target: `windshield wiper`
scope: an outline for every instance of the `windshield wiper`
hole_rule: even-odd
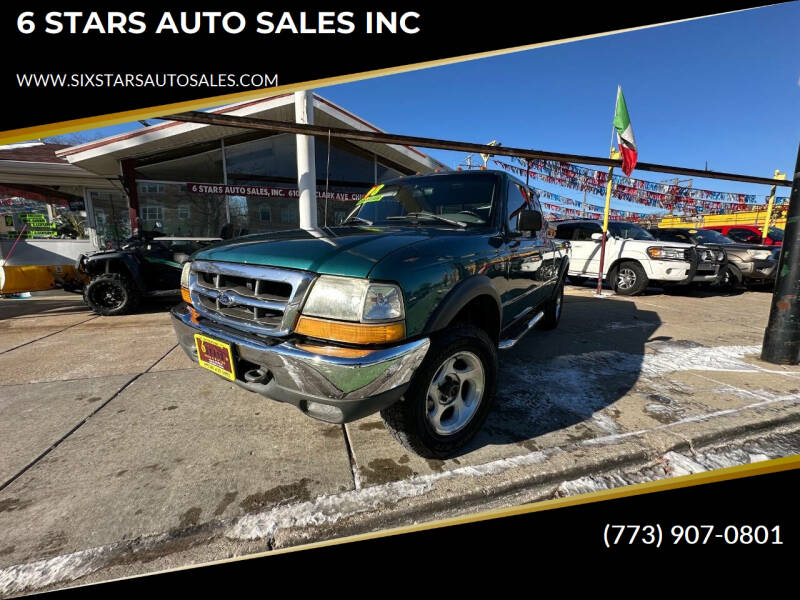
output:
[[[468,227],[467,223],[446,218],[436,214],[424,211],[419,212],[411,212],[404,215],[387,217],[386,220],[394,220],[405,219],[409,217],[415,218],[424,217],[432,218],[439,221],[464,228]]]
[[[342,222],[342,224],[346,224],[352,222],[360,222],[365,224],[369,226],[373,225],[373,222],[363,218],[356,216],[351,216]]]

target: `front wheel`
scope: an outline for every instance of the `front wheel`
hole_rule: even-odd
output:
[[[615,270],[612,282],[614,291],[620,295],[630,296],[638,294],[642,292],[647,288],[649,281],[644,269],[636,262],[629,261],[621,263]]]
[[[84,289],[84,301],[96,314],[107,316],[126,314],[133,311],[139,303],[139,296],[133,284],[125,275],[118,273],[110,273],[97,276],[92,279]]]
[[[742,286],[742,279],[741,275],[736,268],[731,265],[726,265],[718,281],[713,286],[725,291],[732,291]]]
[[[445,458],[450,456],[472,439],[486,420],[494,397],[497,377],[497,357],[494,343],[482,329],[469,325],[458,325],[443,332],[432,339],[429,352],[417,370],[404,396],[397,402],[380,413],[386,427],[399,443],[414,453],[427,458]]]

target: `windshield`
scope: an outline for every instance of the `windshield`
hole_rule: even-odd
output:
[[[615,237],[623,239],[644,240],[654,240],[655,238],[651,234],[641,227],[632,223],[616,222],[609,222],[608,227],[609,232]]]
[[[714,244],[732,244],[736,242],[714,230],[698,230],[690,232],[699,244],[711,243]]]
[[[477,174],[436,175],[428,177],[412,177],[376,186],[370,190],[345,220],[377,225],[388,225],[409,222],[416,223],[422,221],[440,226],[478,227],[490,223],[493,207],[497,197],[496,189],[497,177],[489,173]]]
[[[775,227],[770,227],[768,231],[768,236],[774,241],[778,241],[782,242],[784,239],[784,230],[779,229]]]

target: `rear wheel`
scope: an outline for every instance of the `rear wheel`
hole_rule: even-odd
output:
[[[562,280],[559,284],[552,299],[548,301],[544,311],[544,315],[537,325],[539,329],[548,330],[556,328],[560,320],[563,305],[564,289],[564,284]]]
[[[134,310],[139,305],[139,294],[127,276],[119,273],[101,274],[92,279],[84,289],[84,301],[97,314],[107,316],[126,314]]]
[[[450,456],[472,439],[486,420],[494,396],[497,376],[497,357],[494,343],[483,330],[470,325],[457,325],[433,338],[427,355],[413,377],[410,385],[402,399],[380,413],[387,429],[401,445],[421,456],[431,458],[444,458]]]
[[[641,293],[647,288],[649,281],[644,269],[638,263],[631,261],[621,263],[615,268],[612,280],[613,290],[620,295],[635,295]]]

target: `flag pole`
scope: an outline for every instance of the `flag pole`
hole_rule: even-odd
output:
[[[598,276],[598,282],[595,296],[602,296],[602,291],[604,267],[605,251],[610,205],[611,194],[613,182],[613,165],[608,167],[608,175],[605,198],[604,214],[602,230],[600,257]],[[616,108],[620,92],[621,86],[618,86],[618,93],[615,102],[614,116],[612,118],[612,122],[610,146],[610,158],[618,158],[618,153],[615,153],[614,146],[614,134],[616,130],[613,122],[616,117]]]
[[[610,203],[613,180],[613,172],[614,166],[608,167],[608,178],[606,188],[604,212],[602,231],[599,268],[598,275],[598,283],[595,296],[601,296],[604,274],[604,265],[606,241],[610,208]],[[610,158],[614,159],[619,157],[619,155],[612,146],[610,150]],[[612,141],[614,128],[612,126]]]

